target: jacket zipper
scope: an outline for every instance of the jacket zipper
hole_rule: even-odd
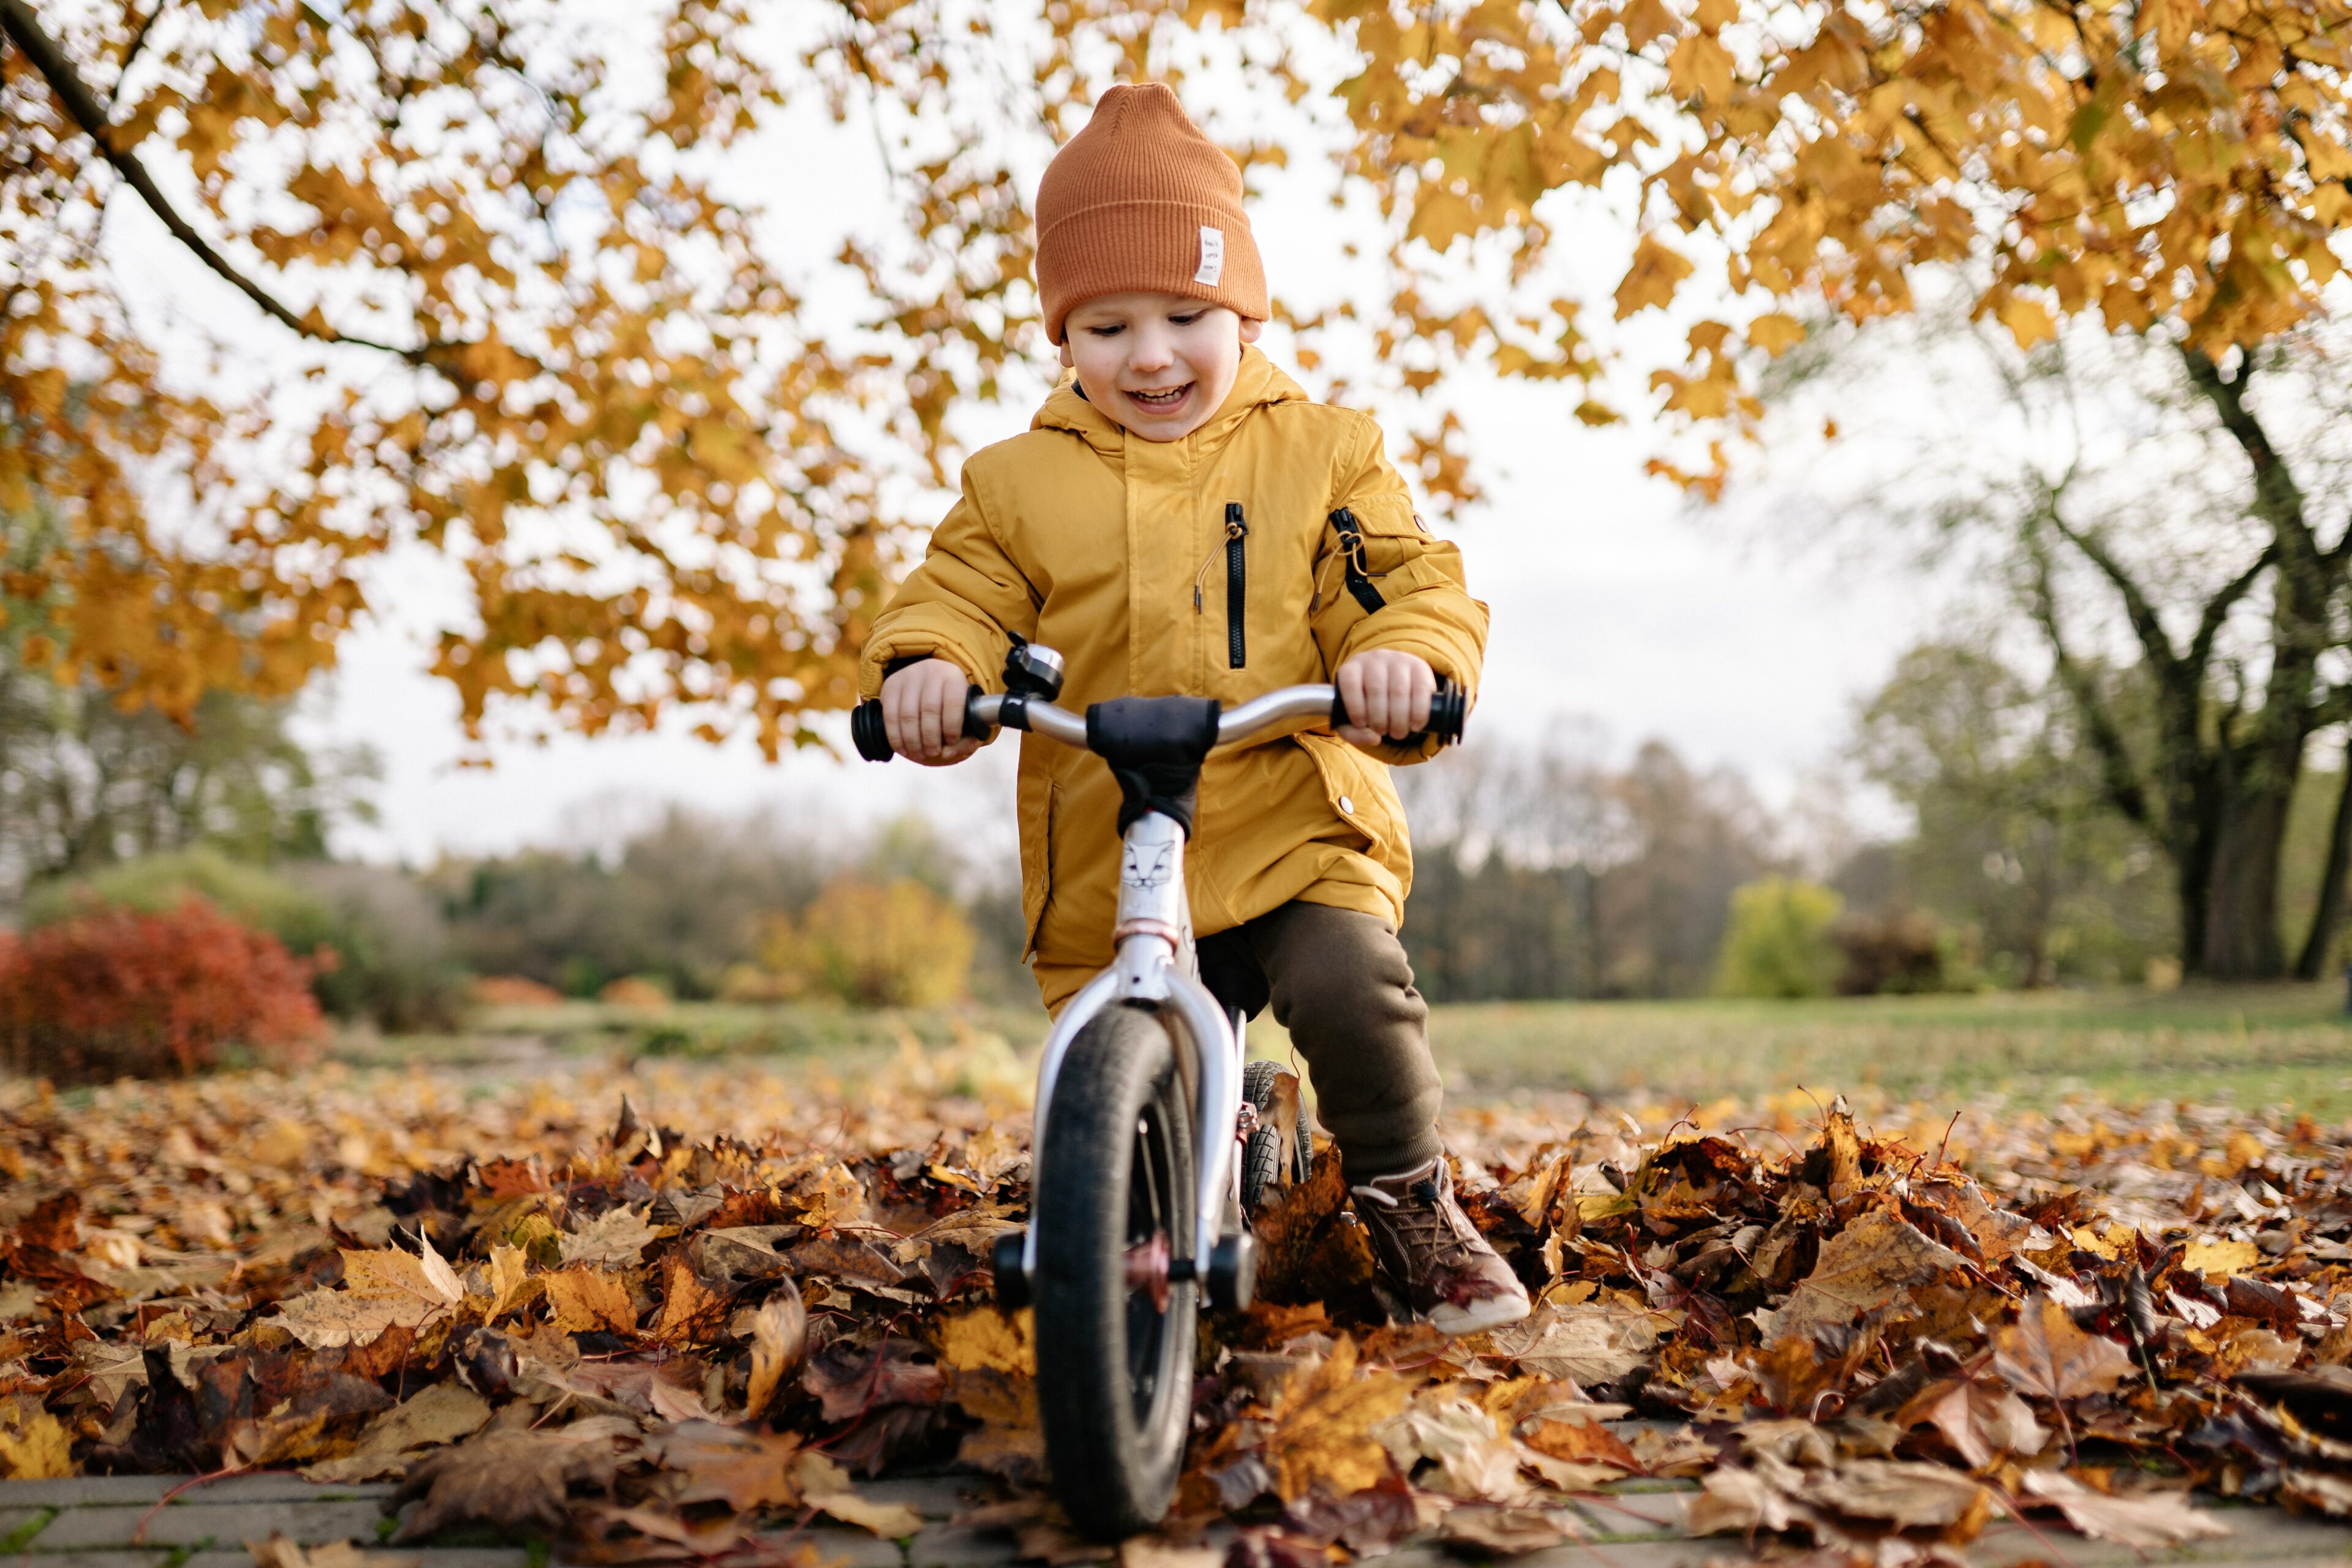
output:
[[[1240,502],[1227,502],[1225,519],[1227,576],[1229,668],[1240,668],[1245,666],[1245,607],[1246,576],[1244,542],[1248,529]]]
[[[1244,542],[1249,531],[1241,502],[1227,502],[1223,549],[1227,565],[1228,651],[1230,668],[1240,668],[1245,666],[1245,617],[1246,570]],[[1195,575],[1192,595],[1196,615],[1204,610],[1203,582],[1217,555],[1213,548]]]

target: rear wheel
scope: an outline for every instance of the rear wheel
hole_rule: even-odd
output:
[[[1242,1099],[1258,1113],[1256,1125],[1244,1143],[1242,1157],[1242,1205],[1244,1215],[1255,1217],[1265,1195],[1286,1183],[1303,1183],[1307,1173],[1307,1148],[1303,1105],[1294,1091],[1288,1098],[1288,1107],[1276,1107],[1278,1081],[1286,1075],[1277,1062],[1255,1059],[1244,1065]],[[1292,1156],[1286,1172],[1283,1156],[1286,1131]]]
[[[1074,1039],[1056,1079],[1033,1190],[1037,1244],[1034,1293],[1040,1416],[1056,1493],[1072,1521],[1089,1536],[1115,1540],[1151,1527],[1166,1513],[1180,1476],[1189,1426],[1198,1301],[1195,1284],[1168,1280],[1170,1262],[1191,1257],[1194,1178],[1187,1106],[1169,1036],[1154,1015],[1116,1005],[1089,1022]]]

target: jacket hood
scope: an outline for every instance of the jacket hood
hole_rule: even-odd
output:
[[[1233,388],[1217,412],[1183,441],[1217,443],[1256,407],[1294,401],[1308,401],[1304,390],[1255,345],[1245,343]],[[1075,372],[1067,372],[1033,419],[1032,429],[1063,429],[1076,434],[1107,456],[1118,454],[1129,437],[1127,429],[1077,393]]]

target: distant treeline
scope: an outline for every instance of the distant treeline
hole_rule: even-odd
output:
[[[1986,650],[1934,643],[1915,649],[1857,711],[1847,752],[1782,809],[1770,808],[1736,771],[1698,769],[1654,740],[1621,764],[1587,733],[1567,729],[1537,744],[1486,740],[1399,775],[1412,826],[1417,870],[1403,933],[1423,991],[1435,1001],[1811,994],[2154,982],[2177,974],[2178,910],[2168,859],[2108,804],[2066,702]],[[825,814],[790,806],[728,820],[676,807],[604,851],[537,849],[409,869],[333,864],[323,856],[336,820],[364,815],[373,771],[365,756],[310,754],[289,735],[283,706],[216,698],[191,731],[16,673],[0,676],[0,882],[11,925],[54,923],[90,900],[162,910],[193,891],[304,955],[332,950],[311,981],[322,1008],[396,1029],[446,1026],[485,976],[583,998],[612,994],[750,1000],[824,994],[861,1003],[1026,999],[1019,893],[1012,865],[971,858],[919,819],[845,833]],[[2300,949],[2313,916],[2343,775],[2307,768],[2289,826],[2283,885],[2284,943]],[[1900,812],[1895,832],[1859,833],[1850,797],[1868,789]]]

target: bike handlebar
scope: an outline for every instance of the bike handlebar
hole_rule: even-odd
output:
[[[1220,712],[1216,745],[1219,750],[1255,738],[1284,721],[1304,719],[1323,720],[1337,727],[1349,722],[1337,687],[1319,682],[1278,689]],[[973,686],[967,696],[962,734],[983,740],[999,725],[1036,732],[1078,749],[1088,749],[1087,717],[1034,699],[986,692]],[[1432,701],[1429,726],[1396,743],[1416,744],[1434,735],[1445,745],[1461,740],[1466,718],[1466,692],[1442,676]],[[852,712],[853,742],[861,758],[886,763],[893,756],[878,699],[860,702]]]

